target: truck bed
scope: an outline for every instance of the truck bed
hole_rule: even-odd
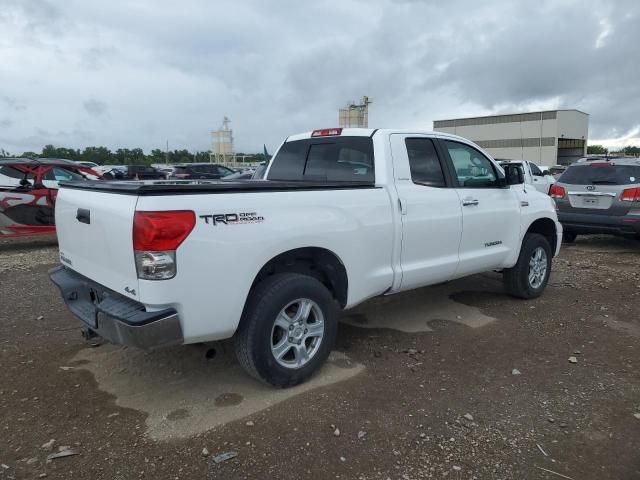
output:
[[[164,181],[90,181],[74,182],[64,181],[60,182],[60,188],[78,189],[117,194],[143,196],[195,194],[240,193],[275,191],[290,191],[337,190],[375,188],[375,184],[371,182],[343,182],[279,181],[261,180],[235,181],[213,180],[168,180]]]

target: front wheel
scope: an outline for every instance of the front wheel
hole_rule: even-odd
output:
[[[312,277],[295,273],[283,273],[268,277],[257,285],[251,292],[238,329],[234,338],[235,351],[240,363],[248,373],[258,379],[277,387],[289,387],[304,382],[324,363],[335,344],[339,307],[329,291],[321,282]]]
[[[543,235],[532,233],[525,235],[519,257],[515,266],[509,269],[504,269],[504,281],[505,287],[509,295],[520,298],[527,299],[536,298],[542,294],[548,282],[551,270],[551,263],[552,255],[551,248],[547,239]]]

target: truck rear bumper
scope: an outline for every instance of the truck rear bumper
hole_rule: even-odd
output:
[[[636,235],[640,234],[640,220],[639,215],[615,216],[592,214],[570,213],[565,213],[558,211],[558,218],[562,225],[565,232],[580,234],[606,234],[629,235]]]
[[[180,320],[176,310],[172,308],[156,311],[148,312],[143,304],[109,289],[63,266],[59,266],[49,270],[49,277],[60,290],[67,307],[91,330],[112,343],[145,348],[151,348],[179,344],[183,344],[183,335]]]

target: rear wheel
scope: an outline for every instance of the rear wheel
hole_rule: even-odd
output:
[[[257,285],[251,292],[237,332],[234,338],[235,351],[240,363],[247,372],[256,378],[277,387],[289,387],[304,382],[324,363],[335,344],[339,307],[329,291],[321,282],[310,276],[292,273],[284,273],[268,277]]]
[[[547,284],[551,269],[552,252],[548,241],[543,235],[532,233],[527,233],[524,238],[522,246],[518,260],[515,266],[509,269],[504,269],[504,281],[507,292],[512,296],[525,299],[535,298],[541,295]]]

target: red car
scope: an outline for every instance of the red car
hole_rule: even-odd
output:
[[[67,160],[57,159],[36,159],[17,158],[0,160],[0,238],[38,235],[55,233],[54,207],[57,194],[59,181],[83,181],[89,179],[95,180],[101,178],[100,174],[89,168]]]

